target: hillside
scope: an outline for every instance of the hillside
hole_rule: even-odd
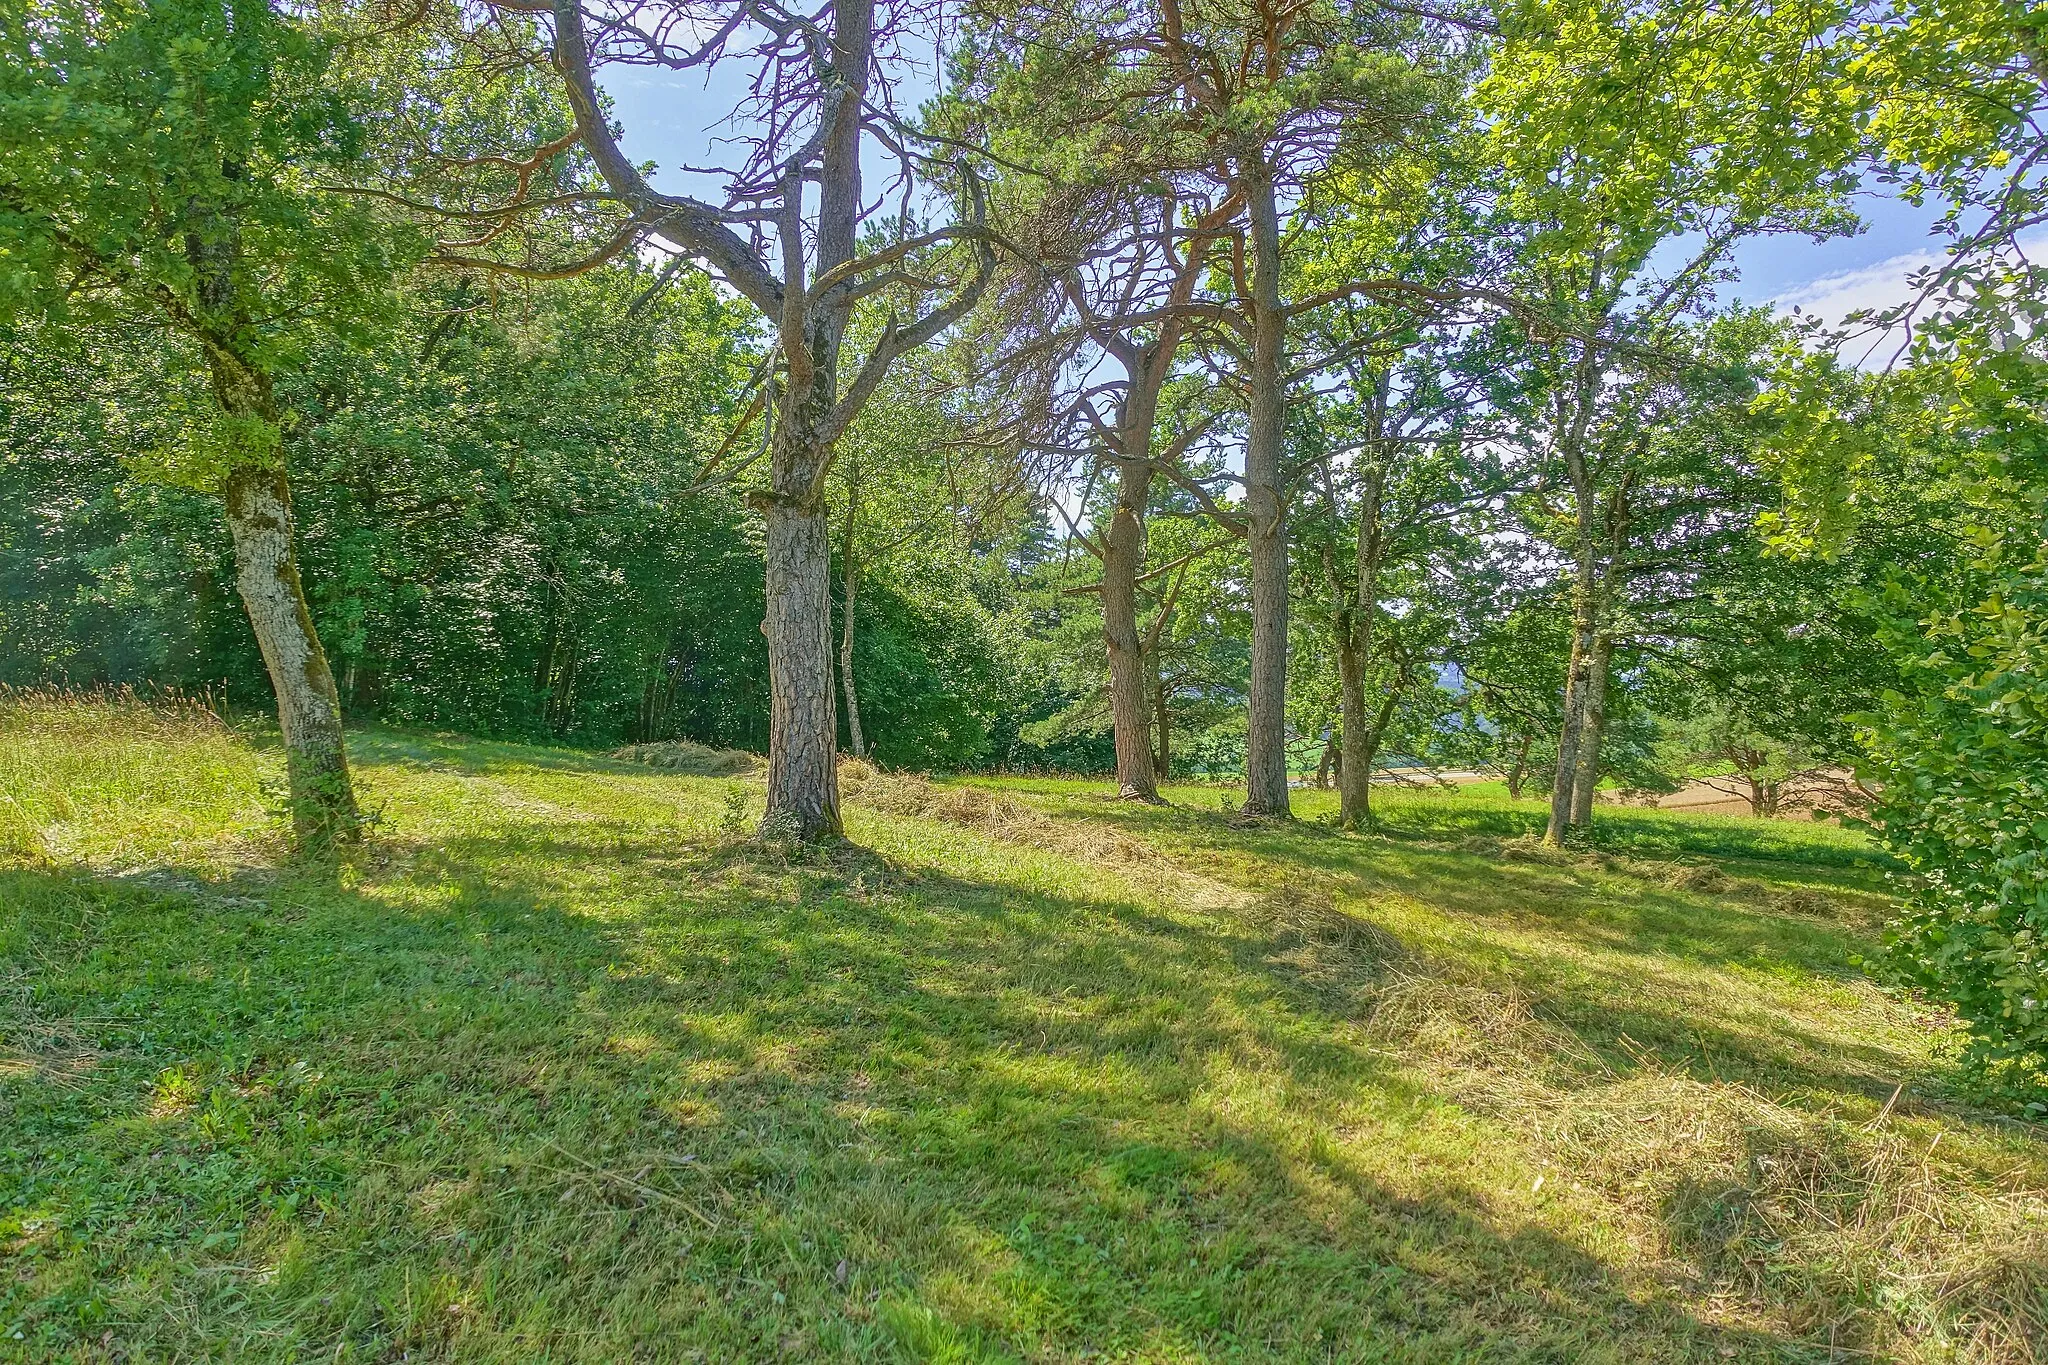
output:
[[[1384,797],[1384,834],[1337,836],[1312,792],[1292,827],[1244,826],[1213,789],[1169,789],[1170,810],[1110,803],[1101,784],[1040,780],[934,782],[849,768],[849,848],[789,855],[743,837],[760,810],[759,777],[703,777],[577,752],[376,731],[353,738],[373,834],[337,868],[294,866],[281,856],[275,749],[199,715],[67,702],[0,712],[0,1358],[15,1360],[664,1361],[2036,1361],[2048,1349],[2048,1134],[1945,1099],[1947,1021],[1860,973],[1888,901],[1884,866],[1856,833],[1821,825],[1603,809],[1597,850],[1553,855],[1534,845],[1540,810],[1485,790]]]

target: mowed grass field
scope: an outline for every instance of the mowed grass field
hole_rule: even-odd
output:
[[[751,842],[759,787],[553,749],[379,732],[353,737],[374,833],[337,866],[297,866],[281,855],[274,748],[190,710],[0,699],[0,1359],[23,1361],[1911,1361],[2030,1362],[2048,1357],[2048,1132],[1972,1109],[1950,1093],[1951,1026],[1937,1009],[1881,990],[1860,969],[1888,906],[1887,869],[1859,834],[1827,826],[1604,809],[1598,848],[1556,855],[1534,845],[1541,808],[1484,791],[1384,794],[1381,834],[1337,835],[1323,794],[1303,793],[1295,825],[1243,827],[1210,789],[1172,789],[1166,810],[1116,804],[1102,783],[923,779],[847,767],[849,847],[801,854]]]

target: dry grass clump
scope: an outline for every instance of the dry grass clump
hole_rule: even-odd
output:
[[[1727,875],[1718,868],[1705,864],[1676,863],[1669,866],[1662,875],[1663,884],[1675,890],[1715,893],[1727,890],[1731,883]]]
[[[1644,1053],[1626,1074],[1585,1046],[1568,1028],[1549,1022],[1515,989],[1403,971],[1371,990],[1366,1036],[1450,1086],[1468,1106],[1525,1135],[1548,1167],[1611,1202],[1648,1263],[1660,1263],[1682,1280],[1707,1282],[1721,1299],[1765,1325],[1863,1358],[1979,1365],[2048,1364],[2048,1190],[2007,1187],[1956,1161],[1885,1112],[1861,1125],[1788,1107],[1743,1084],[1703,1080],[1667,1069]]]
[[[838,771],[842,793],[850,802],[885,813],[940,822],[972,830],[995,840],[1024,844],[1079,860],[1113,865],[1129,881],[1178,901],[1193,899],[1205,905],[1239,907],[1250,904],[1252,897],[1163,860],[1155,847],[1091,822],[1056,819],[1028,802],[1007,794],[972,785],[934,783],[918,775],[885,771],[862,759],[842,758]]]
[[[738,750],[714,748],[685,740],[628,745],[612,750],[608,756],[668,771],[695,776],[734,776],[750,774],[762,768],[765,762],[757,755]]]
[[[1791,1330],[1879,1358],[2017,1364],[2042,1360],[2048,1347],[2048,1200],[2042,1191],[1989,1188],[1974,1173],[1940,1159],[1937,1144],[1924,1146],[1885,1118],[1861,1126],[1785,1108],[1750,1088],[1653,1070],[1581,1091],[1535,1123],[1558,1163],[1610,1193],[1635,1214],[1664,1255],[1682,1259],[1750,1302],[1768,1306]]]
[[[0,690],[0,858],[44,859],[70,857],[118,861],[161,854],[192,840],[213,843],[224,826],[245,838],[269,820],[257,754],[225,723],[207,697],[164,691],[145,694],[129,688],[48,688]]]
[[[1601,1063],[1568,1029],[1539,1018],[1529,997],[1511,985],[1453,980],[1439,975],[1404,970],[1375,992],[1365,1026],[1367,1037],[1434,1071],[1459,1073],[1465,1078],[1460,1088],[1485,1099],[1485,1108],[1547,1106],[1556,1093],[1546,1081],[1559,1086]]]
[[[1770,899],[1770,907],[1777,913],[1821,919],[1836,919],[1841,917],[1841,906],[1836,898],[1823,892],[1805,888],[1793,888],[1775,893]]]

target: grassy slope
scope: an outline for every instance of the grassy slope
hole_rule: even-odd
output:
[[[2037,1133],[1937,1104],[1943,1023],[1872,988],[1850,965],[1883,908],[1881,872],[1856,838],[1827,828],[1614,812],[1602,854],[1550,858],[1517,839],[1537,813],[1485,794],[1387,800],[1388,837],[1233,827],[1198,788],[1171,811],[1116,806],[1085,785],[1018,781],[1008,793],[879,777],[853,783],[852,851],[792,861],[722,834],[738,785],[543,749],[382,734],[358,737],[359,762],[384,823],[364,853],[330,873],[279,867],[260,783],[276,764],[230,737],[76,711],[0,717],[0,1359],[1508,1361],[2027,1360],[2048,1313],[2048,1150]]]

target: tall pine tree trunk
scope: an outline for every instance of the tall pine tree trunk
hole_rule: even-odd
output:
[[[808,840],[835,837],[841,832],[836,774],[836,742],[830,631],[829,550],[823,509],[776,501],[766,506],[766,612],[763,628],[769,646],[770,746],[765,834]]]
[[[807,841],[835,839],[842,835],[837,774],[837,729],[832,632],[830,532],[823,491],[838,425],[840,353],[853,306],[849,295],[811,294],[805,288],[803,211],[806,175],[794,170],[785,172],[777,230],[784,261],[780,343],[787,383],[771,453],[770,490],[756,499],[764,514],[766,611],[763,626],[769,651],[770,751],[763,835]],[[810,238],[815,279],[853,260],[861,208],[860,128],[872,43],[873,0],[846,0],[834,8],[833,63],[847,83],[827,125],[821,129],[815,226]]]
[[[1150,706],[1142,640],[1137,617],[1137,579],[1146,553],[1142,518],[1149,495],[1151,468],[1147,459],[1126,458],[1118,462],[1117,499],[1102,537],[1102,576],[1100,596],[1110,673],[1110,695],[1119,798],[1158,803],[1150,736]]]
[[[837,777],[837,720],[834,702],[829,530],[818,477],[826,455],[813,436],[819,407],[829,403],[830,380],[814,381],[809,404],[793,395],[775,442],[771,492],[756,497],[765,519],[766,612],[762,628],[769,648],[770,738],[764,836],[810,841],[838,837],[841,831]]]
[[[1246,532],[1250,562],[1252,629],[1248,711],[1246,812],[1280,819],[1290,816],[1285,718],[1289,603],[1287,527],[1281,482],[1284,429],[1284,359],[1286,324],[1280,289],[1280,222],[1272,176],[1259,153],[1244,156],[1239,167],[1250,223],[1252,356],[1248,374],[1250,397],[1245,469]]]

